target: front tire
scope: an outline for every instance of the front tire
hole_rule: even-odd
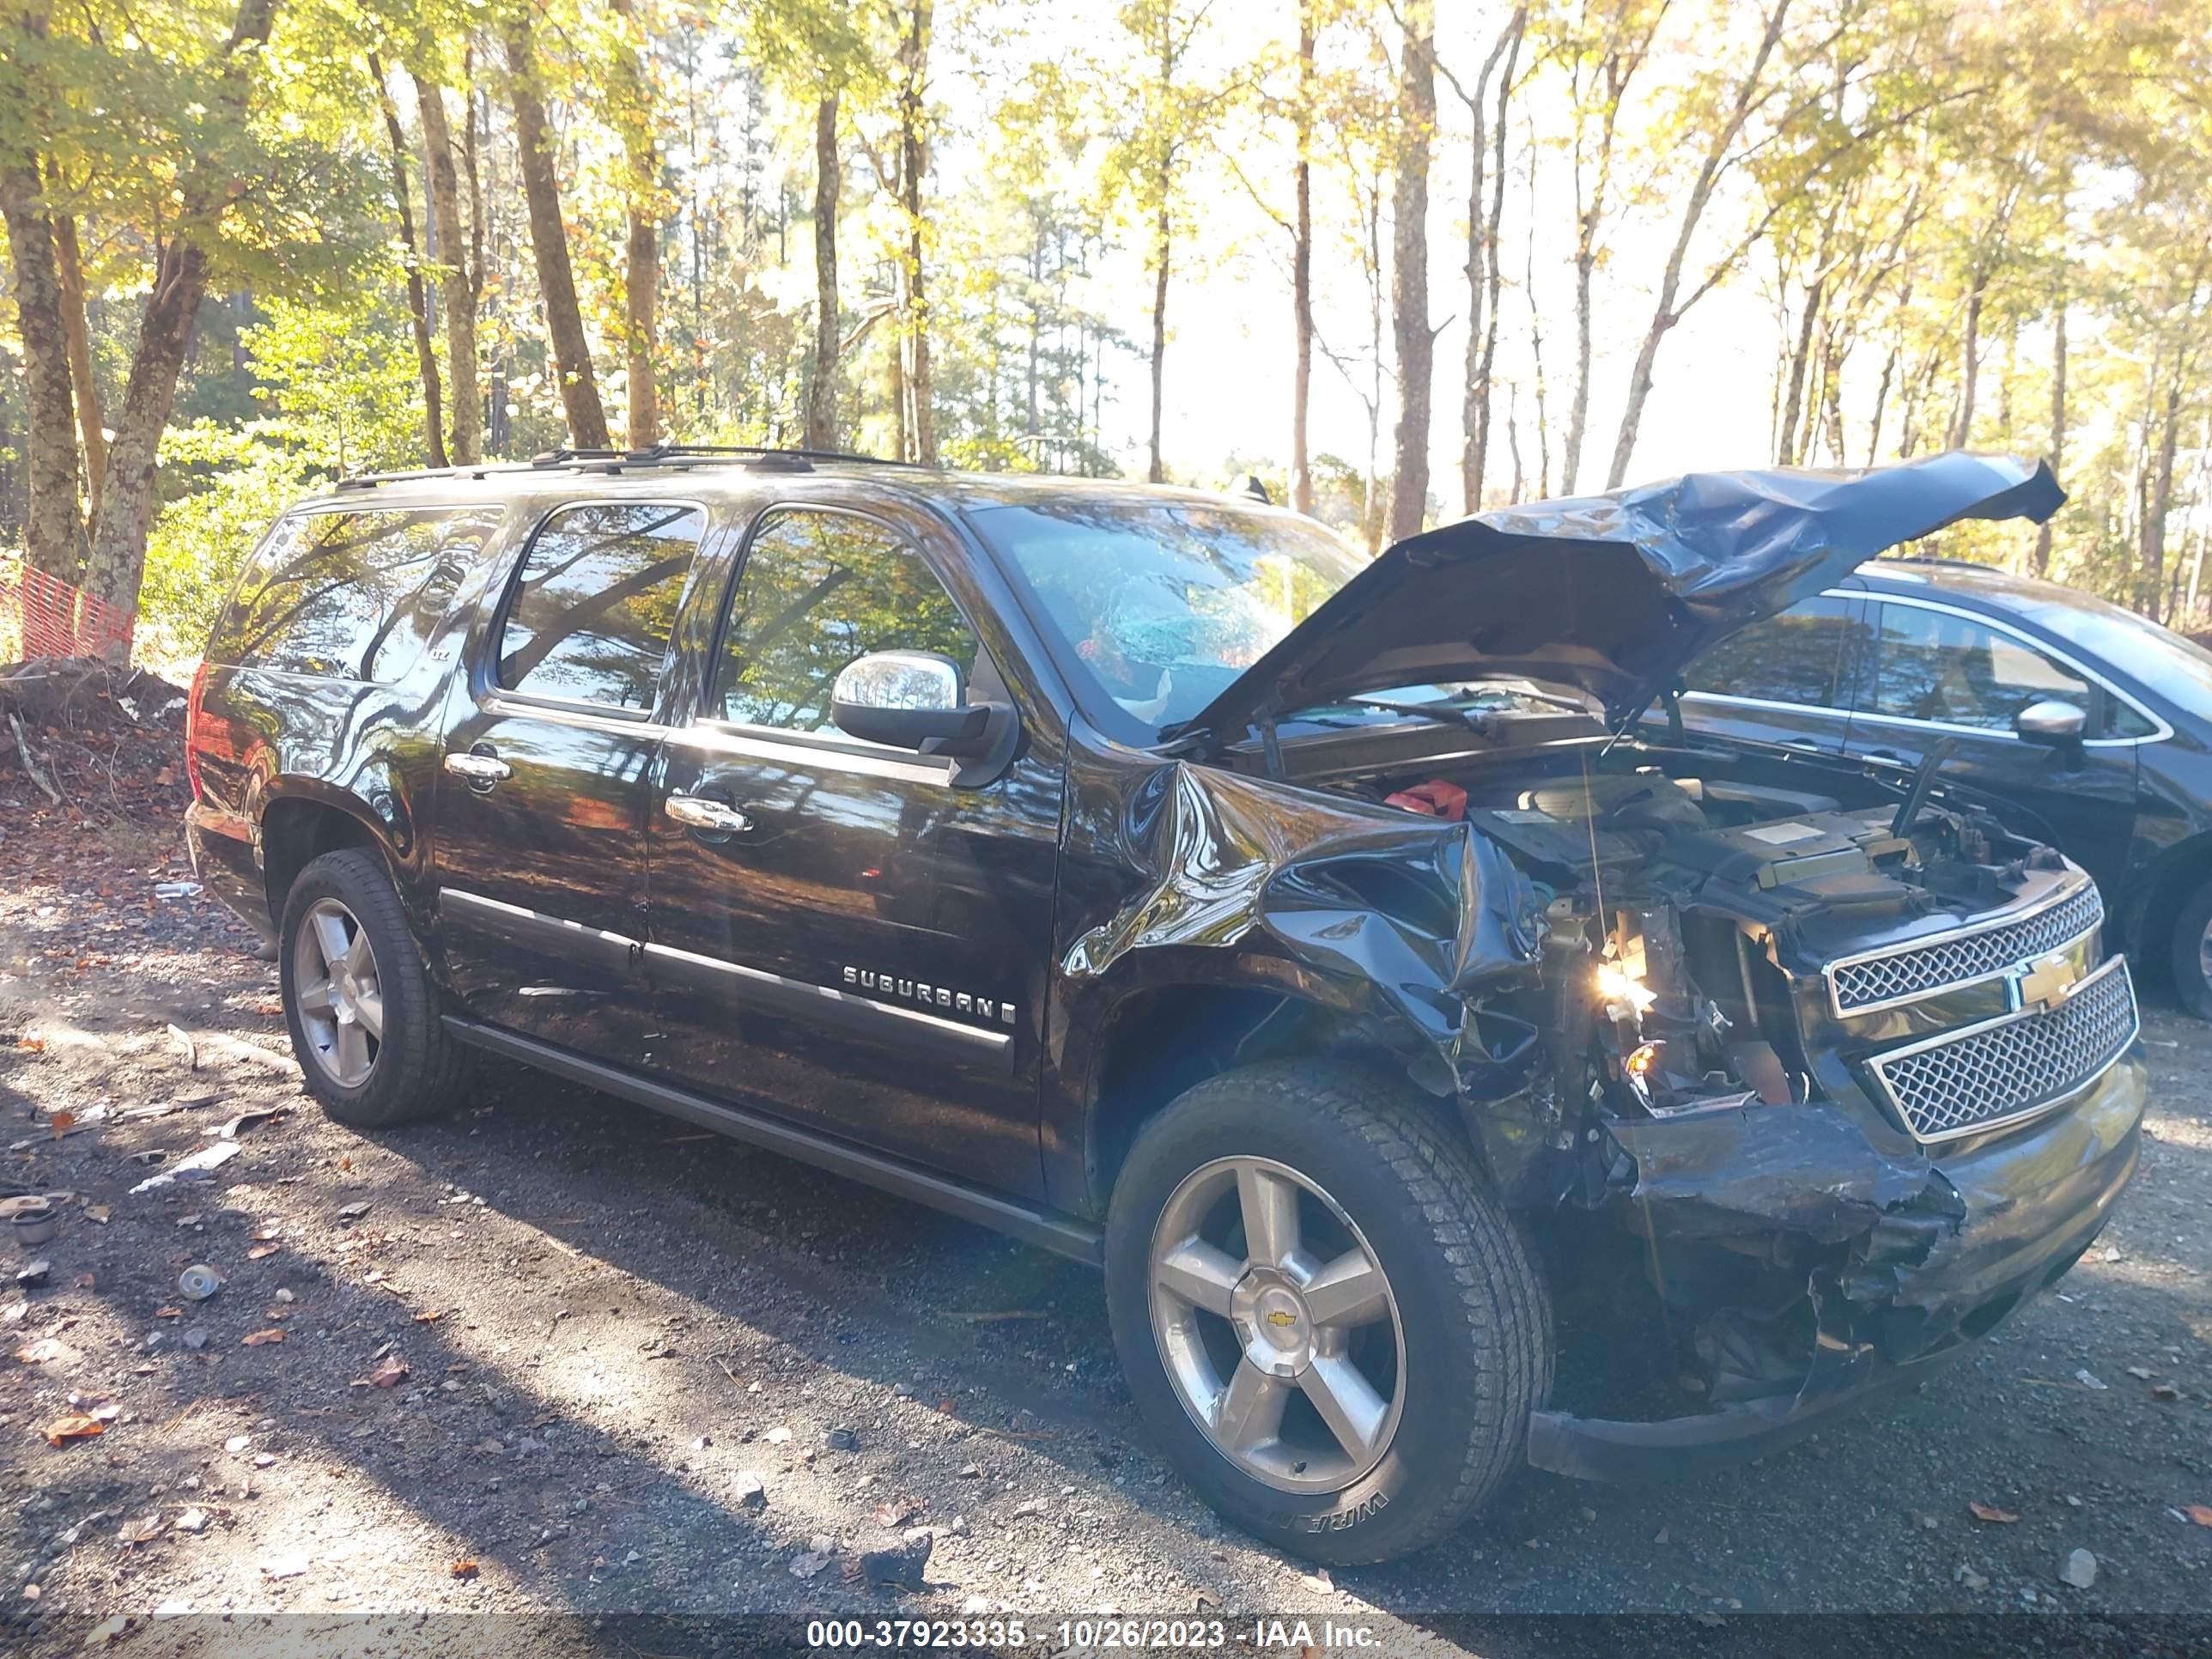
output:
[[[2209,880],[2190,895],[2175,921],[2170,961],[2172,981],[2177,997],[2187,1012],[2201,1019],[2212,1020],[2212,880]]]
[[[1109,1310],[1117,1350],[1139,1410],[1206,1502],[1234,1523],[1285,1549],[1334,1565],[1375,1562],[1425,1547],[1454,1528],[1521,1467],[1529,1414],[1547,1397],[1553,1358],[1549,1301],[1528,1250],[1468,1151],[1387,1079],[1351,1066],[1304,1060],[1244,1067],[1194,1086],[1143,1128],[1115,1186],[1106,1233]]]
[[[369,853],[350,848],[317,857],[299,873],[286,896],[278,940],[281,997],[295,1053],[308,1088],[332,1119],[357,1128],[374,1129],[441,1113],[459,1103],[466,1091],[470,1051],[453,1041],[442,1024],[439,999],[408,925],[404,909],[381,862]]]

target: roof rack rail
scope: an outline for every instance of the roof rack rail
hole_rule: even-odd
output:
[[[799,447],[661,443],[642,450],[562,447],[544,451],[526,460],[358,474],[336,480],[335,489],[358,489],[418,480],[523,473],[566,468],[618,471],[625,468],[689,465],[724,459],[757,466],[805,470],[817,461],[897,467],[919,465],[861,453]]]

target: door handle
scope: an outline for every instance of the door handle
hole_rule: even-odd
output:
[[[512,775],[512,768],[495,755],[474,751],[448,753],[443,764],[448,772],[466,781],[473,787],[487,787]]]
[[[1784,740],[1786,746],[1818,752],[1821,751],[1823,745],[1817,740],[1803,737],[1790,737]]]
[[[723,834],[748,832],[755,826],[749,816],[734,807],[707,798],[680,793],[671,793],[664,800],[664,812],[668,817],[689,829]]]

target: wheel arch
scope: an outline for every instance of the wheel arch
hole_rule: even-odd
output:
[[[258,820],[264,882],[271,916],[281,923],[287,894],[301,870],[316,857],[346,848],[357,848],[374,853],[398,885],[403,863],[392,844],[390,827],[380,822],[371,805],[361,798],[316,780],[282,780],[264,794]]]
[[[1263,1060],[1304,1055],[1352,1060],[1403,1083],[1416,1059],[1390,1043],[1377,1019],[1342,988],[1290,963],[1270,962],[1223,974],[1217,963],[1147,976],[1104,1003],[1097,1017],[1084,1092],[1083,1146],[1087,1198],[1094,1213],[1103,1213],[1131,1146],[1144,1125],[1187,1090],[1209,1077]],[[1407,1083],[1407,1095],[1435,1104],[1437,1120],[1462,1140],[1466,1130],[1454,1103]]]
[[[2121,927],[2124,947],[2154,981],[2169,970],[2175,926],[2190,897],[2212,877],[2212,830],[2198,834],[2165,850],[2135,886],[2135,893],[2122,913]]]

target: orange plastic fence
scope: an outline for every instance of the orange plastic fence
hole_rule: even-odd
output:
[[[107,603],[69,583],[25,565],[10,568],[0,566],[0,641],[14,632],[12,656],[18,658],[128,655],[133,639],[136,613]]]

